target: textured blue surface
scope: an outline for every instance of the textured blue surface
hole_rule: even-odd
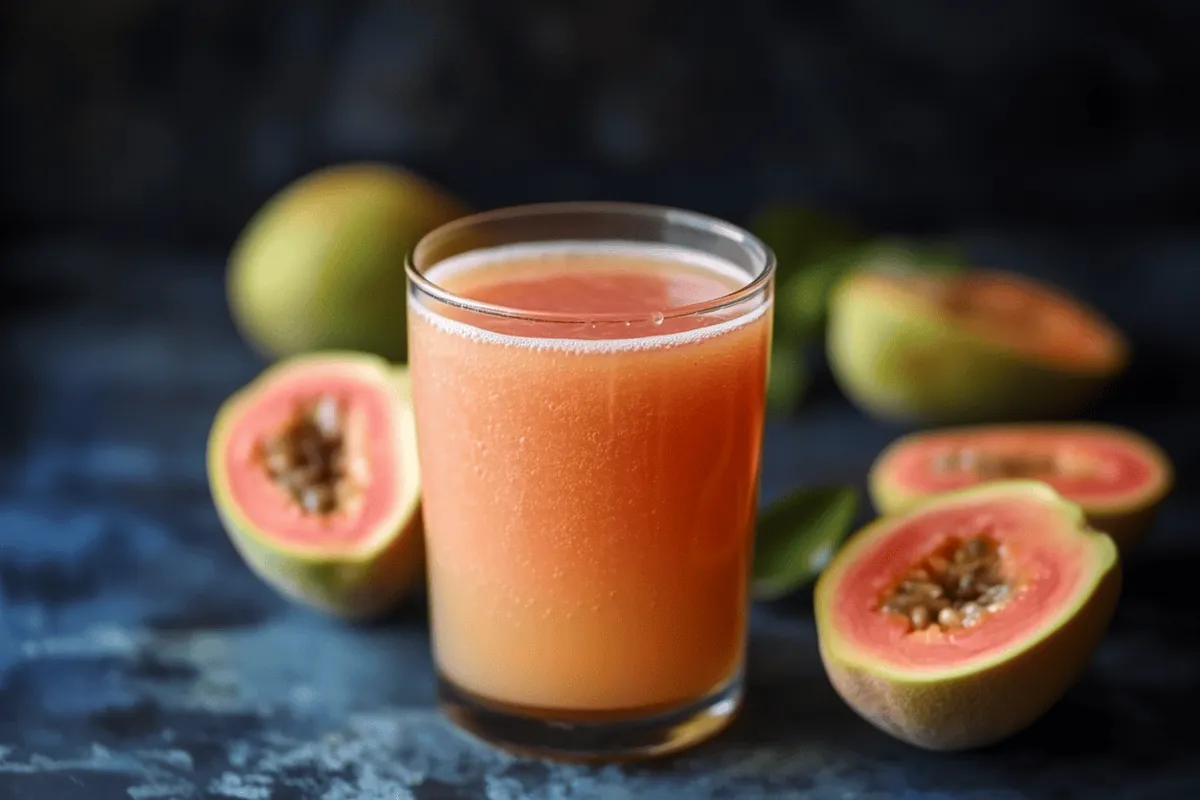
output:
[[[1184,798],[1200,796],[1200,613],[1193,587],[1200,560],[1194,468],[1200,443],[1200,419],[1181,399],[1191,394],[1178,369],[1146,367],[1142,393],[1125,392],[1099,412],[1156,436],[1180,463],[1180,485],[1149,542],[1128,566],[1126,591],[1115,624],[1079,685],[1036,726],[999,747],[964,755],[931,755],[895,742],[857,719],[830,690],[818,661],[808,595],[755,610],[747,706],[740,720],[718,740],[661,765],[598,768],[552,765],[505,756],[460,735],[436,714],[423,607],[370,627],[343,626],[285,603],[250,575],[227,542],[209,500],[202,459],[208,426],[219,401],[261,368],[235,336],[225,315],[218,261],[149,250],[60,244],[15,252],[0,356],[5,372],[0,462],[0,798],[329,798],[562,798],[709,800],[719,798]],[[766,441],[764,493],[768,499],[797,481],[860,480],[872,456],[899,431],[868,423],[826,391],[792,422],[772,426]],[[1097,299],[1121,297],[1130,326],[1160,338],[1192,328],[1186,294],[1198,281],[1183,244],[1165,268],[1144,273],[1138,287],[1178,281],[1142,312],[1129,302],[1135,283],[1091,277]],[[1149,265],[1167,258],[1164,247],[1138,255]]]

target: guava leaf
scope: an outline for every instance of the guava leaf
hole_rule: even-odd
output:
[[[828,257],[824,260],[810,264],[781,283],[777,283],[775,321],[778,334],[781,338],[812,342],[823,334],[829,296],[833,288],[841,278],[850,272],[856,262],[853,257],[856,248]]]
[[[840,218],[811,208],[798,206],[776,206],[762,212],[751,222],[751,228],[775,253],[777,258],[775,324],[776,338],[804,342],[817,340],[823,335],[829,295],[838,281],[858,268],[911,271],[942,271],[963,269],[969,265],[967,255],[952,243],[901,237],[870,237]]]
[[[855,521],[858,507],[858,491],[852,487],[821,486],[799,488],[773,503],[760,516],[756,533],[752,588],[755,600],[775,600],[806,586],[817,577],[849,534]]]
[[[910,271],[961,271],[969,266],[968,255],[954,243],[933,240],[923,241],[901,238],[890,237],[874,240],[858,254],[859,266],[868,266],[875,269]]]
[[[834,216],[810,208],[794,206],[777,206],[762,212],[751,222],[751,230],[773,250],[777,259],[777,285],[814,263],[863,241],[865,237],[846,222]]]
[[[815,209],[795,206],[777,206],[762,212],[751,224],[752,230],[774,251],[777,261],[774,321],[777,339],[809,342],[821,334],[824,317],[824,306],[829,287],[839,276],[851,253],[867,240],[843,220]]]
[[[807,390],[810,380],[809,370],[803,353],[799,347],[790,342],[780,341],[773,346],[770,356],[770,372],[766,396],[767,412],[773,416],[784,415],[794,410],[799,404]]]

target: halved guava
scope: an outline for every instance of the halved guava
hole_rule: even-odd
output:
[[[1127,366],[1129,347],[1122,333],[1102,315],[1056,288],[1024,276],[994,270],[936,273],[886,271],[865,265],[836,286],[830,300],[827,349],[831,370],[842,391],[865,412],[884,419],[932,424],[948,424],[1056,417],[1072,413],[1091,401],[1106,384]]]
[[[221,406],[210,434],[207,461],[210,486],[219,515],[238,552],[261,578],[290,598],[339,616],[353,618],[372,616],[397,604],[424,576],[424,547],[419,503],[420,486],[415,427],[407,372],[377,357],[354,352],[332,352],[294,357],[275,364]]]
[[[1121,569],[1116,546],[1108,535],[1087,528],[1082,510],[1042,482],[1015,479],[959,490],[932,498],[899,515],[881,518],[854,535],[826,568],[815,587],[816,623],[822,659],[835,690],[860,716],[899,739],[930,750],[959,750],[992,744],[1025,728],[1055,704],[1082,672],[1109,625],[1120,592]]]
[[[910,434],[895,441],[878,456],[869,473],[869,490],[874,507],[883,515],[899,512],[939,493],[1000,479],[1023,477],[1048,483],[1065,498],[1081,505],[1091,526],[1110,535],[1124,554],[1130,551],[1148,532],[1159,506],[1173,485],[1173,467],[1169,458],[1152,440],[1122,427],[1090,423],[1042,423],[960,427]]]

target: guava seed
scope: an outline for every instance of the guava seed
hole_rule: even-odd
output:
[[[933,470],[944,473],[964,473],[981,480],[991,480],[1007,478],[1040,478],[1050,476],[1070,476],[1084,478],[1096,476],[1099,466],[1093,459],[1076,452],[1038,453],[1011,453],[977,452],[969,448],[940,452],[932,460]]]
[[[344,438],[345,409],[335,396],[321,395],[313,401],[299,406],[281,431],[263,442],[260,451],[263,466],[270,478],[295,501],[303,513],[310,515],[328,515],[342,508],[354,494],[356,488],[346,468],[348,460]]]
[[[971,627],[980,623],[987,614],[999,612],[1012,592],[1000,569],[1002,552],[997,542],[985,535],[979,534],[966,539],[951,538],[941,547],[907,572],[881,604],[882,611],[905,616],[913,630],[922,630],[936,624],[943,629]]]
[[[935,469],[942,472],[964,472],[985,480],[990,479],[1032,477],[1061,474],[1067,471],[1057,458],[1049,454],[1021,453],[979,453],[967,448],[960,450],[945,452],[938,455],[933,462]]]

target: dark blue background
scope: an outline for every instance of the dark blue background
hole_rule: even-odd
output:
[[[578,2],[567,12],[548,2],[261,2],[3,3],[0,149],[5,242],[0,314],[0,797],[511,798],[999,797],[1180,798],[1199,796],[1200,606],[1192,589],[1200,559],[1196,534],[1200,331],[1194,320],[1200,293],[1195,86],[1200,13],[1193,4],[958,3]],[[1089,415],[1129,424],[1159,440],[1177,461],[1180,482],[1151,538],[1127,565],[1127,589],[1113,628],[1079,685],[1041,723],[996,749],[954,757],[920,753],[868,728],[831,693],[816,657],[808,595],[756,612],[747,713],[725,737],[663,766],[592,769],[516,761],[459,737],[435,714],[423,608],[416,605],[382,626],[342,627],[280,601],[241,565],[217,523],[204,479],[203,446],[216,405],[263,366],[234,334],[223,297],[224,256],[241,223],[273,191],[312,167],[352,158],[383,158],[418,169],[480,207],[535,200],[596,198],[669,202],[743,221],[776,200],[811,202],[846,214],[875,230],[951,235],[980,261],[1053,279],[1108,312],[1135,340],[1135,366]],[[773,424],[766,441],[764,496],[770,499],[797,482],[862,479],[873,455],[899,431],[856,415],[822,374],[796,417]]]
[[[596,198],[668,202],[736,218],[776,199],[813,199],[882,226],[935,227],[1002,223],[1095,227],[1193,222],[1200,202],[1200,116],[1193,112],[1200,10],[1184,0],[1147,0],[1134,4],[1015,0],[1003,4],[867,0],[800,2],[685,0],[517,0],[206,2],[124,0],[26,3],[9,0],[4,6],[3,148],[6,204],[21,224],[79,224],[146,235],[205,237],[222,243],[270,191],[320,163],[363,157],[395,158],[447,184],[480,207],[535,200]]]

